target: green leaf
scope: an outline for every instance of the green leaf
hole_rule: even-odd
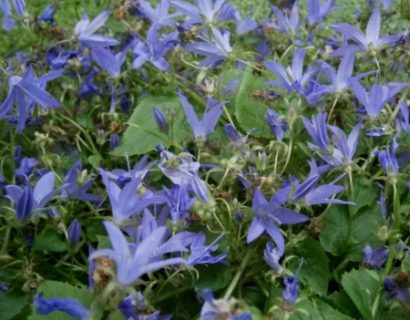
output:
[[[39,287],[37,291],[38,293],[42,292],[44,294],[43,298],[72,298],[77,300],[82,303],[85,307],[89,308],[93,300],[91,294],[87,287],[76,287],[66,283],[55,281],[44,281]],[[55,311],[47,315],[42,315],[32,314],[28,320],[72,320],[72,317],[63,313],[59,311]]]
[[[177,144],[194,136],[185,119],[185,115],[177,97],[165,97],[145,96],[139,103],[135,109],[129,121],[129,126],[125,132],[120,144],[111,154],[119,156],[142,154],[149,152],[155,149],[156,145],[161,144],[167,147]],[[162,111],[169,121],[170,125],[170,134],[168,135],[162,132],[159,128],[153,117],[152,112],[153,107],[157,107]]]
[[[356,213],[353,217],[350,232],[350,240],[349,253],[347,256],[350,260],[360,262],[358,261],[362,261],[363,253],[363,249],[366,244],[374,246],[382,245],[382,242],[377,235],[379,228],[383,225],[384,221],[381,215],[378,207],[374,207],[368,208],[366,207]]]
[[[290,315],[289,320],[304,320],[308,319],[321,320],[346,320],[353,319],[348,316],[339,312],[324,302],[320,300],[310,300],[304,299],[296,303],[295,307],[295,311]]]
[[[252,74],[252,71],[249,67],[244,74],[239,85],[235,103],[236,107],[236,117],[241,127],[246,131],[250,131],[256,128],[257,130],[253,131],[252,134],[257,137],[272,138],[272,134],[265,118],[265,115],[267,108],[261,100],[255,99],[252,95],[255,90],[260,90],[264,88],[264,83],[268,80],[263,77],[257,77]]]
[[[218,264],[214,265],[202,266],[197,267],[199,274],[199,279],[195,282],[194,287],[199,290],[209,288],[215,290],[221,289],[227,286],[230,282],[232,278],[232,269],[222,264]]]
[[[4,320],[8,320],[20,314],[20,313],[27,304],[28,303],[27,298],[27,297],[21,294],[15,293],[5,293],[1,292],[0,295],[0,319]]]
[[[374,301],[378,292],[380,281],[379,275],[375,271],[371,270],[354,270],[349,273],[343,275],[341,283],[344,289],[355,305],[364,319],[367,320],[367,319],[371,320],[373,317],[371,312]]]
[[[319,295],[325,295],[327,294],[329,278],[330,274],[329,273],[328,259],[324,251],[319,242],[308,238],[298,244],[296,249],[292,254],[304,259],[304,263],[300,269],[299,274],[300,279],[305,283],[308,288]],[[299,262],[294,259],[291,264],[295,270],[298,266]]]
[[[360,210],[361,208],[374,206],[379,207],[376,204],[379,192],[376,186],[371,182],[365,178],[361,177],[357,179],[354,179],[353,183],[354,185],[354,189],[353,198],[348,200],[357,204],[351,207],[352,213],[354,214]]]
[[[331,253],[336,256],[341,255],[346,249],[346,245],[348,240],[349,232],[349,212],[347,211],[347,207],[338,205],[332,205],[324,216],[323,219],[323,226],[319,237],[322,247],[327,251]]]
[[[40,234],[35,237],[33,249],[37,251],[41,251],[62,252],[67,251],[68,247],[67,241],[61,237],[61,236],[56,230],[49,228],[45,228]]]

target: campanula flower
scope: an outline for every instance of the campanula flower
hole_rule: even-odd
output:
[[[297,299],[299,294],[299,289],[298,278],[295,274],[291,276],[285,276],[283,280],[285,286],[285,290],[283,291],[283,295],[282,295],[286,303],[286,304],[293,305]]]
[[[102,47],[115,46],[119,44],[119,41],[115,40],[115,39],[98,34],[95,33],[98,29],[102,27],[109,18],[110,12],[106,10],[101,13],[97,16],[91,21],[88,16],[84,14],[82,19],[76,24],[74,32],[78,39],[81,44],[87,47],[93,48],[94,47]]]
[[[4,30],[9,30],[13,29],[14,25],[15,25],[15,21],[12,17],[12,8],[9,2],[9,0],[0,0],[0,9],[3,13],[3,25],[2,25]]]
[[[14,103],[18,104],[19,111],[18,132],[22,131],[31,110],[35,104],[39,104],[44,108],[56,108],[60,106],[59,102],[45,90],[46,83],[57,78],[63,73],[64,69],[49,72],[37,78],[31,65],[25,73],[23,77],[15,75],[10,76],[8,81],[9,83],[9,92],[4,102],[0,106],[0,118],[3,118],[11,109]]]
[[[168,133],[169,128],[167,119],[166,118],[162,111],[157,107],[153,107],[152,111],[153,117],[161,131],[165,133]]]
[[[194,203],[194,198],[191,198],[185,185],[175,185],[170,189],[164,187],[164,192],[166,199],[167,205],[170,210],[171,219],[173,223],[177,223],[178,221],[187,217],[188,210],[190,210]]]
[[[166,315],[161,317],[160,312],[156,311],[153,312],[149,311],[146,305],[144,296],[139,292],[136,293],[128,296],[121,301],[117,308],[124,315],[125,319],[132,320],[170,320],[171,316]]]
[[[391,150],[390,151],[388,147],[386,150],[376,151],[375,153],[378,157],[381,167],[385,170],[387,175],[390,176],[396,176],[398,173],[399,169],[399,165],[397,161],[396,154],[398,147],[397,139],[398,138],[394,137]]]
[[[12,1],[16,14],[20,16],[26,16],[27,14],[26,9],[26,5],[25,0],[12,0]]]
[[[43,209],[46,205],[56,193],[53,189],[55,181],[55,176],[54,172],[48,172],[41,177],[38,181],[33,190],[30,185],[21,187],[16,185],[10,185],[5,187],[7,193],[7,197],[12,200],[15,205],[18,222],[19,220],[21,222],[27,219],[31,216],[34,210],[38,210]]]
[[[264,83],[266,84],[281,88],[289,92],[297,92],[303,95],[306,93],[306,85],[308,82],[317,71],[317,68],[309,68],[304,74],[303,70],[304,58],[307,50],[303,48],[299,48],[295,53],[291,67],[284,68],[281,64],[273,61],[268,61],[264,63],[267,69],[275,74],[278,78],[278,80],[271,81]]]
[[[265,230],[275,243],[279,251],[284,252],[285,245],[283,236],[279,228],[280,224],[290,225],[305,222],[310,219],[306,216],[295,212],[289,209],[282,207],[275,201],[268,202],[257,187],[253,197],[252,208],[254,215],[253,220],[247,234],[247,242],[250,243],[260,236]]]
[[[282,257],[284,253],[284,252],[279,249],[273,242],[269,241],[266,246],[264,253],[264,260],[276,273],[280,273],[282,269],[282,268],[279,261]]]
[[[41,13],[38,18],[38,21],[41,22],[47,23],[53,25],[55,22],[54,16],[55,12],[55,6],[53,5],[48,5]]]
[[[276,26],[279,31],[286,34],[290,34],[295,35],[298,29],[299,25],[299,18],[298,1],[295,1],[291,10],[290,11],[286,9],[286,10],[282,11],[278,8],[275,6],[271,5],[271,8],[276,17]]]
[[[205,243],[206,239],[205,234],[201,233],[192,234],[192,237],[188,236],[190,239],[190,254],[186,261],[189,266],[195,266],[201,264],[214,264],[219,263],[224,261],[227,255],[226,253],[222,253],[216,256],[214,256],[211,254],[219,248],[216,244],[223,235],[218,236],[211,244],[207,245]]]
[[[399,131],[403,130],[409,134],[410,134],[410,125],[409,108],[406,103],[402,100],[400,100],[398,104],[399,110],[400,110],[398,116],[397,114],[396,122],[396,126]]]
[[[106,173],[110,179],[114,180],[120,187],[124,187],[126,183],[130,182],[133,179],[138,179],[143,180],[149,172],[151,168],[157,161],[148,162],[148,155],[145,155],[139,159],[136,163],[132,169],[128,170],[118,169],[114,169],[111,171]]]
[[[383,85],[373,84],[368,94],[361,84],[356,80],[352,78],[351,82],[351,87],[356,97],[359,101],[365,108],[367,115],[372,119],[376,118],[380,113],[385,104],[390,100],[397,94],[406,88],[409,85],[406,83],[390,83]]]
[[[324,156],[323,159],[329,163],[335,166],[341,166],[351,164],[354,158],[354,155],[356,151],[360,135],[360,131],[362,127],[362,123],[358,123],[351,131],[347,137],[344,131],[339,128],[335,126],[327,126],[333,134],[332,138],[333,142],[333,145],[331,157]]]
[[[406,304],[410,301],[410,295],[408,285],[409,287],[408,281],[398,281],[398,279],[397,274],[395,277],[393,276],[386,277],[384,281],[384,290],[387,294],[388,298],[391,299],[396,297],[401,303]]]
[[[205,39],[202,41],[191,43],[184,46],[185,50],[207,57],[199,63],[199,66],[215,66],[227,59],[228,59],[233,50],[230,44],[230,33],[225,30],[221,31],[213,27],[212,26],[211,33],[211,39]]]
[[[171,0],[170,3],[181,13],[189,17],[189,20],[185,22],[185,26],[189,26],[193,24],[212,24],[219,21],[224,20],[230,17],[229,12],[233,11],[232,10],[232,6],[227,3],[226,0],[195,0],[195,5],[184,1],[176,0]]]
[[[327,115],[326,113],[319,113],[315,116],[313,116],[311,121],[310,121],[304,117],[302,118],[306,129],[313,140],[315,144],[308,145],[312,148],[317,149],[324,151],[329,151],[329,146],[330,140],[327,131],[327,125],[326,121]]]
[[[203,116],[202,120],[199,120],[193,108],[184,95],[179,91],[177,93],[181,102],[187,119],[194,133],[195,139],[198,141],[202,141],[206,139],[207,135],[213,132],[221,115],[223,111],[221,104],[216,100],[212,98],[208,98],[205,112]]]
[[[91,310],[87,309],[82,303],[77,300],[68,298],[43,298],[43,293],[39,293],[34,299],[34,304],[36,309],[36,313],[42,315],[47,315],[55,311],[59,311],[65,313],[70,316],[76,319],[81,320],[88,320],[91,316]]]
[[[38,161],[37,159],[28,157],[25,157],[21,159],[19,167],[15,169],[15,175],[17,179],[18,179],[22,178],[27,179],[29,175],[33,172],[34,167],[37,165]]]
[[[272,132],[275,136],[278,141],[282,141],[285,133],[287,131],[288,127],[286,120],[281,119],[278,113],[275,111],[271,109],[267,109],[265,116],[265,117]]]
[[[382,268],[385,263],[387,260],[389,253],[389,248],[384,246],[379,248],[373,248],[370,246],[366,244],[363,250],[363,260],[365,264],[373,268]]]
[[[118,283],[124,286],[130,286],[143,275],[172,265],[186,264],[186,260],[180,257],[163,259],[163,254],[160,247],[166,245],[168,232],[165,226],[157,228],[140,242],[136,244],[130,244],[125,237],[119,228],[110,222],[106,221],[104,223],[112,245],[112,249],[104,249],[98,250],[92,253],[89,258],[91,260],[103,256],[107,256],[115,261],[117,278]],[[180,247],[173,249],[168,247],[168,253],[175,251],[180,251]]]
[[[126,58],[126,56],[132,45],[133,44],[128,44],[130,45],[125,46],[122,50],[117,53],[113,53],[110,48],[96,47],[91,48],[91,55],[94,61],[113,78],[118,78],[121,72],[121,68]]]
[[[92,185],[93,181],[92,179],[88,179],[83,183],[79,185],[79,176],[81,175],[82,165],[81,161],[78,161],[71,167],[64,177],[63,184],[60,188],[61,192],[61,199],[65,201],[72,199],[76,199],[84,201],[98,202],[101,201],[101,197],[97,195],[93,194],[87,192]]]
[[[208,201],[208,190],[204,181],[199,178],[198,173],[200,167],[200,163],[193,161],[192,155],[188,154],[182,154],[177,156],[168,151],[164,150],[161,153],[161,162],[158,166],[162,173],[166,176],[175,184],[181,186],[186,186],[190,188],[200,199],[204,201]]]
[[[165,35],[159,37],[157,32],[158,30],[158,25],[153,25],[149,28],[145,44],[142,40],[138,39],[135,41],[135,45],[133,49],[134,57],[133,64],[133,68],[138,69],[142,67],[145,63],[149,62],[155,66],[158,69],[162,71],[166,71],[169,69],[169,65],[164,57],[168,51],[176,45],[177,41],[177,32],[173,32],[169,34]]]
[[[80,222],[76,219],[74,219],[70,224],[67,230],[68,240],[68,241],[71,246],[75,246],[79,243],[81,232],[81,226]]]
[[[307,9],[308,9],[307,16],[308,23],[311,25],[316,24],[319,22],[326,16],[330,13],[333,7],[336,0],[328,0],[324,3],[322,5],[321,0],[308,0],[308,4]]]
[[[346,50],[340,63],[337,71],[331,66],[326,62],[321,60],[318,62],[320,66],[320,71],[324,73],[327,77],[330,82],[330,84],[325,85],[321,84],[318,86],[307,96],[308,102],[312,104],[318,101],[323,94],[336,93],[340,93],[346,91],[350,86],[350,81],[352,78],[353,69],[354,65],[356,50],[353,46],[349,46]],[[359,75],[357,77],[361,77],[364,75]]]
[[[138,178],[132,178],[129,182],[125,183],[122,189],[116,182],[112,181],[108,172],[100,168],[99,172],[106,188],[112,209],[113,218],[117,221],[122,221],[141,211],[148,206],[158,202],[163,203],[162,199],[156,197],[152,197],[152,195],[149,191],[142,195],[137,195],[137,190],[142,180]]]
[[[151,23],[157,26],[166,26],[171,27],[175,25],[174,18],[180,15],[178,12],[169,14],[169,10],[170,2],[169,0],[160,0],[156,8],[153,8],[149,2],[144,0],[138,0],[138,11],[151,21]]]
[[[225,299],[215,299],[212,290],[208,289],[204,289],[200,294],[205,301],[202,307],[200,316],[200,320],[214,320],[218,319],[237,320],[252,320],[252,315],[247,312],[243,313],[238,310],[235,310],[235,305],[229,301]]]
[[[353,41],[357,44],[360,51],[379,50],[386,46],[394,44],[400,39],[399,35],[388,36],[384,37],[380,37],[380,28],[381,22],[380,9],[378,6],[373,12],[369,19],[366,30],[366,34],[357,28],[351,25],[344,23],[333,24],[333,29],[343,34],[345,38]]]

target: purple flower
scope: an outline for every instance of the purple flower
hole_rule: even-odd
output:
[[[274,201],[268,202],[262,194],[259,189],[256,189],[254,194],[252,206],[254,217],[248,232],[247,239],[248,244],[258,238],[265,230],[275,243],[280,252],[284,252],[285,247],[284,238],[278,226],[282,224],[289,225],[305,222],[310,219],[307,216],[297,213],[289,209],[281,207],[278,202]]]
[[[74,219],[70,224],[67,230],[68,234],[68,241],[71,246],[75,246],[79,243],[81,232],[81,227],[80,222],[76,219]]]
[[[166,176],[175,184],[181,186],[188,186],[200,199],[204,201],[208,201],[208,191],[204,181],[201,180],[198,175],[198,171],[201,164],[192,160],[192,155],[188,154],[182,154],[179,156],[177,156],[168,151],[164,150],[161,153],[161,157],[162,161],[158,166],[162,173]]]
[[[386,46],[391,45],[395,43],[400,39],[400,35],[396,35],[384,37],[380,37],[380,28],[381,20],[380,13],[380,9],[378,6],[373,12],[369,19],[366,30],[366,35],[360,30],[353,26],[345,23],[341,23],[333,25],[333,29],[343,34],[345,38],[354,41],[358,46],[361,51],[379,50]]]
[[[187,119],[194,133],[195,139],[198,141],[202,141],[206,139],[206,136],[213,132],[218,121],[223,111],[221,104],[216,100],[212,98],[208,98],[207,103],[206,109],[203,117],[201,121],[198,118],[193,108],[184,95],[179,91],[177,93],[181,102]]]
[[[141,211],[148,206],[155,203],[163,203],[163,198],[154,196],[150,191],[142,195],[137,195],[137,189],[141,182],[141,179],[137,178],[132,178],[129,182],[125,183],[123,188],[120,188],[117,183],[110,179],[110,174],[104,170],[100,168],[99,171],[108,194],[112,209],[113,218],[117,221],[122,221]]]
[[[361,84],[357,80],[353,79],[351,81],[351,86],[356,97],[359,101],[365,108],[367,115],[372,119],[376,118],[380,113],[385,104],[390,100],[397,94],[406,88],[409,85],[406,83],[389,83],[384,85],[380,85],[374,84],[370,89],[370,93],[368,94]]]
[[[284,134],[288,128],[288,125],[286,120],[281,119],[278,113],[271,109],[267,109],[265,117],[272,132],[275,136],[278,141],[282,141],[284,136]]]
[[[81,173],[82,167],[81,161],[77,161],[69,170],[64,177],[63,184],[60,188],[61,192],[61,199],[65,201],[72,199],[76,199],[84,201],[98,202],[101,201],[101,197],[97,195],[88,193],[87,192],[90,188],[92,186],[93,180],[89,179],[80,185],[78,181],[79,177]]]
[[[152,112],[154,119],[156,122],[161,131],[165,132],[163,133],[168,133],[169,128],[167,119],[166,118],[162,111],[157,107],[153,107]]]
[[[91,50],[91,55],[95,62],[111,76],[114,78],[118,78],[121,72],[121,68],[126,58],[128,52],[132,45],[133,44],[128,44],[130,45],[125,46],[122,50],[114,54],[109,48],[97,47],[93,47]]]
[[[406,103],[402,100],[400,100],[398,104],[400,111],[396,119],[396,126],[399,131],[403,130],[409,134],[410,134],[410,125],[409,108]]]
[[[173,247],[167,246],[167,251],[160,248],[167,245],[167,229],[163,226],[155,229],[141,241],[136,244],[130,244],[125,237],[119,228],[110,222],[106,221],[104,223],[112,245],[112,249],[104,249],[98,250],[92,253],[89,258],[91,260],[104,256],[108,256],[116,262],[116,271],[118,283],[124,286],[130,286],[143,275],[172,265],[186,264],[186,260],[182,258],[170,258],[163,260],[164,250],[168,253],[182,250],[177,246]],[[172,241],[171,237],[168,241]]]
[[[384,246],[379,248],[373,248],[370,246],[366,244],[363,250],[363,260],[365,264],[373,268],[382,268],[386,261],[388,257],[389,253],[389,248]]]
[[[44,22],[50,24],[54,24],[55,22],[54,16],[55,12],[55,6],[53,5],[48,5],[41,13],[38,18],[39,23],[40,22]]]
[[[322,5],[321,0],[308,0],[308,5],[307,10],[308,8],[307,19],[309,24],[312,25],[317,23],[321,21],[324,17],[330,13],[336,0],[328,0],[323,4]]]
[[[137,294],[130,295],[123,299],[120,303],[117,308],[123,315],[126,319],[131,320],[169,320],[172,318],[169,316],[161,316],[160,313],[156,311],[152,313],[148,312],[144,296],[139,292],[135,293]]]
[[[285,286],[285,290],[283,292],[283,297],[286,303],[286,304],[293,305],[297,299],[299,294],[299,289],[298,280],[297,276],[293,275],[294,276],[285,276],[283,281]]]
[[[8,81],[9,83],[9,93],[5,100],[0,106],[0,118],[3,118],[11,109],[15,102],[19,108],[18,132],[21,132],[24,128],[27,118],[29,117],[29,113],[36,103],[45,108],[56,108],[60,106],[59,102],[45,90],[47,82],[59,77],[63,73],[63,69],[50,72],[39,77],[36,76],[32,67],[30,65],[23,77],[15,75],[10,76]]]
[[[59,311],[65,313],[74,318],[80,320],[87,320],[91,315],[91,310],[90,310],[83,306],[83,304],[78,301],[74,299],[66,298],[43,298],[43,293],[39,293],[34,299],[34,304],[36,309],[36,313],[42,315],[47,315],[55,311]]]
[[[268,61],[264,63],[267,69],[275,74],[278,78],[278,80],[271,81],[264,83],[266,84],[281,88],[289,92],[297,92],[303,95],[306,93],[305,87],[308,82],[317,71],[317,68],[309,68],[304,74],[303,71],[304,58],[307,50],[303,48],[299,48],[295,53],[293,60],[292,67],[287,69],[278,63],[273,61]]]
[[[169,1],[173,6],[177,8],[180,13],[184,14],[190,18],[185,24],[185,26],[189,26],[193,24],[212,24],[221,20],[226,20],[231,19],[232,15],[233,7],[226,2],[226,0],[195,0],[196,6],[190,3],[184,1],[174,0]]]
[[[24,157],[20,162],[20,166],[15,170],[15,174],[16,178],[22,178],[20,177],[26,178],[32,173],[35,166],[37,165],[38,161],[38,160],[34,158]]]
[[[119,41],[115,40],[115,39],[98,34],[95,34],[96,31],[103,26],[108,19],[110,14],[110,12],[106,10],[96,16],[91,22],[86,14],[84,14],[83,18],[76,24],[74,33],[78,38],[81,44],[87,47],[100,47],[115,46],[119,44]]]
[[[21,222],[29,218],[34,210],[43,209],[50,199],[55,195],[55,191],[53,189],[55,181],[55,176],[54,172],[48,172],[41,177],[38,181],[36,185],[33,190],[30,185],[21,187],[16,185],[10,185],[5,187],[7,193],[7,197],[15,204],[17,219]]]
[[[119,144],[120,142],[120,138],[118,134],[116,133],[111,133],[109,137],[109,148],[112,150],[116,148]]]
[[[169,0],[161,0],[158,4],[155,10],[148,1],[142,0],[138,0],[138,10],[154,24],[157,26],[166,26],[171,27],[175,25],[175,21],[173,19],[181,14],[175,13],[169,14],[169,4],[170,4]]]
[[[175,32],[159,37],[157,32],[158,26],[152,25],[148,31],[147,38],[145,43],[138,38],[133,50],[134,55],[133,66],[134,69],[138,69],[142,67],[146,62],[150,62],[152,64],[158,69],[162,71],[166,71],[169,69],[169,65],[164,56],[170,49],[174,47],[177,42],[177,33]]]
[[[379,162],[381,166],[386,172],[387,176],[395,176],[397,175],[399,170],[399,166],[397,161],[396,154],[398,146],[397,139],[398,138],[394,137],[391,150],[388,149],[380,151],[376,151],[375,154],[378,156]]]
[[[0,9],[3,13],[3,29],[6,30],[10,30],[14,27],[15,23],[15,21],[12,17],[11,6],[9,2],[9,0],[0,0]]]
[[[280,32],[287,34],[292,34],[292,35],[296,34],[297,31],[299,26],[299,20],[298,1],[295,1],[293,5],[292,10],[289,12],[288,10],[282,11],[275,6],[272,5],[271,8],[276,17],[277,28],[278,28]]]
[[[167,204],[170,210],[171,219],[173,223],[176,223],[182,219],[186,217],[188,210],[193,206],[194,202],[194,198],[191,198],[185,185],[175,185],[170,189],[164,188],[164,192],[166,199]]]
[[[200,316],[200,320],[214,320],[218,319],[237,320],[251,320],[252,316],[250,313],[246,312],[239,315],[235,312],[234,307],[228,300],[224,299],[215,299],[211,289],[204,289],[200,294],[205,301],[202,307]]]
[[[396,297],[400,300],[401,303],[406,304],[410,301],[410,296],[408,286],[408,281],[402,282],[397,281],[396,277],[390,276],[385,278],[384,283],[384,291],[386,292],[389,299]]]
[[[12,0],[13,5],[17,15],[22,16],[26,16],[27,14],[26,9],[26,5],[24,0]]]
[[[347,137],[343,130],[335,126],[327,126],[333,134],[332,141],[333,139],[333,146],[332,153],[330,158],[325,156],[321,157],[330,164],[337,166],[341,166],[351,164],[353,160],[354,155],[356,151],[360,135],[360,131],[362,127],[362,123],[358,123],[351,131]]]
[[[196,53],[207,57],[199,63],[199,66],[207,66],[212,65],[214,66],[229,58],[230,55],[233,50],[230,44],[230,33],[227,31],[220,31],[212,26],[212,31],[211,38],[206,40],[192,43],[188,44],[184,47],[187,51]]]
[[[330,82],[330,84],[326,85],[321,84],[315,88],[307,97],[309,103],[313,104],[317,102],[323,94],[336,93],[340,93],[346,90],[350,87],[350,81],[352,78],[356,49],[352,46],[348,46],[344,54],[338,69],[336,72],[327,62],[320,60],[318,62],[320,66],[320,70],[325,74]],[[359,75],[357,77],[361,77],[364,75]]]
[[[222,234],[214,240],[211,244],[207,245],[205,243],[206,239],[204,233],[199,233],[195,234],[192,234],[192,237],[189,236],[188,238],[190,241],[190,254],[187,259],[187,263],[189,266],[193,266],[201,264],[214,264],[219,263],[224,261],[227,255],[226,253],[222,253],[216,256],[212,256],[212,253],[218,249],[218,247],[216,244],[223,235]]]
[[[310,144],[311,148],[317,149],[327,152],[329,149],[329,145],[330,141],[327,132],[327,125],[326,121],[327,115],[326,113],[319,113],[315,116],[313,116],[311,121],[310,121],[304,117],[302,118],[306,129],[313,140],[316,144]]]
[[[279,250],[277,246],[276,246],[270,241],[269,241],[266,246],[264,253],[264,259],[267,264],[277,273],[279,273],[283,270],[279,262],[282,257],[284,253],[284,252]]]

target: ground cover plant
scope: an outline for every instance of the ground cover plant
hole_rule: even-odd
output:
[[[409,83],[410,67],[410,3],[406,0],[309,0],[305,1],[149,0],[42,1],[0,0],[0,234],[0,319],[199,319],[206,320],[229,319],[342,319],[409,319],[410,255],[409,251],[410,217],[409,173],[410,151]]]

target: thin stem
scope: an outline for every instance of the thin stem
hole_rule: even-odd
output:
[[[280,174],[280,176],[282,176],[286,169],[290,161],[292,152],[293,144],[293,139],[291,139],[289,143],[289,144],[287,152],[287,156],[284,166],[281,171]]]
[[[5,236],[2,247],[1,246],[0,256],[2,256],[6,252],[8,245],[10,237],[11,231],[11,226],[8,225],[6,231]]]
[[[338,101],[339,97],[339,95],[336,95],[336,96],[332,105],[330,112],[329,111],[328,122],[329,122],[331,118],[333,113]]]
[[[253,252],[253,250],[248,250],[248,251],[236,273],[230,284],[225,293],[224,298],[225,299],[229,299],[234,290],[242,275]]]

